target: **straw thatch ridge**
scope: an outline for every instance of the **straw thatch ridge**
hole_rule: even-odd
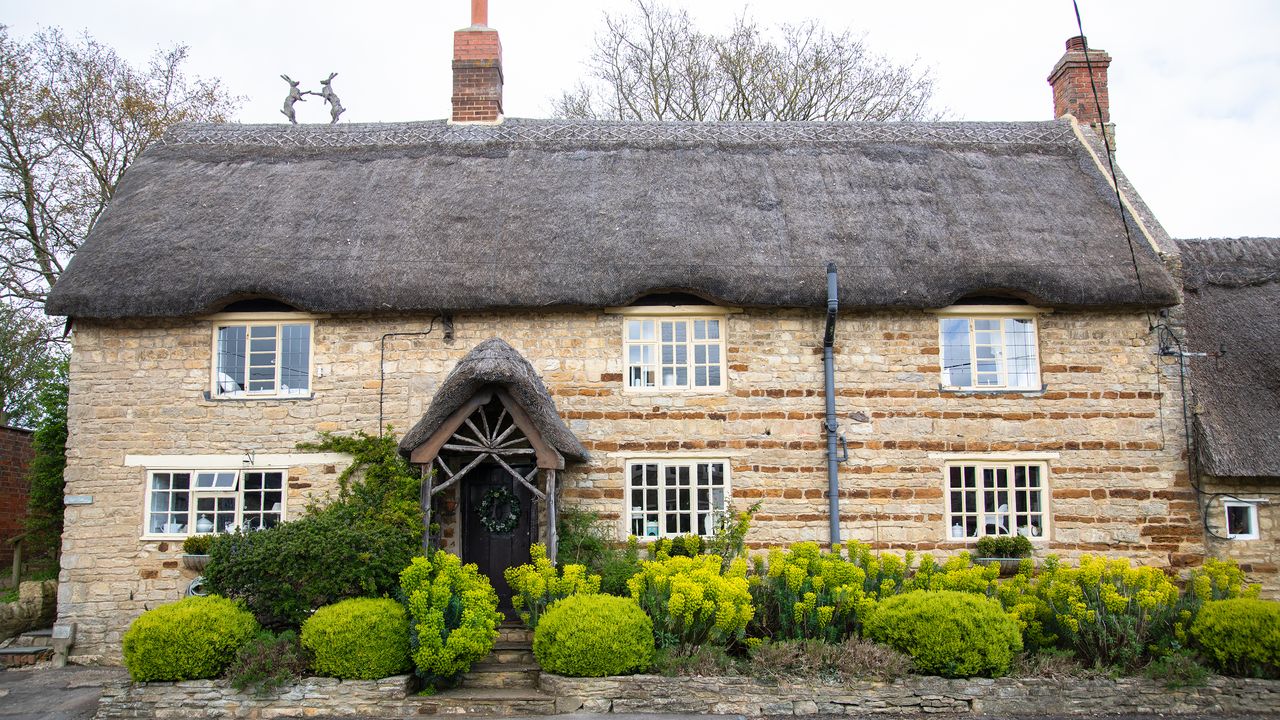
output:
[[[1259,477],[1280,478],[1280,238],[1242,238],[1234,239],[1182,240],[1186,288],[1187,343],[1189,351],[1209,353],[1208,357],[1190,359],[1191,382],[1198,411],[1195,420],[1200,466],[1205,473],[1225,477]]]
[[[400,452],[407,457],[430,437],[451,414],[487,386],[497,386],[507,391],[526,413],[543,438],[567,459],[585,461],[589,457],[587,451],[561,418],[547,389],[532,365],[517,351],[502,339],[492,338],[480,343],[461,359],[439,387],[427,411],[399,443]]]
[[[850,308],[942,307],[970,293],[1004,291],[1056,307],[1150,307],[1177,303],[1177,288],[1149,243],[1134,235],[1142,282],[1139,288],[1113,192],[1067,120],[1020,123],[622,123],[510,120],[492,127],[421,123],[309,127],[213,125],[181,126],[134,162],[105,212],[49,297],[48,313],[85,318],[188,316],[209,313],[238,298],[269,297],[312,312],[429,312],[531,307],[599,307],[621,305],[654,290],[684,290],[733,306],[820,307],[825,301],[825,264],[833,260],[841,270],[841,305]]]

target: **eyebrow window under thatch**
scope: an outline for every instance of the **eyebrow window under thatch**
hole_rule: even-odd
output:
[[[627,387],[631,389],[719,389],[724,387],[724,354],[723,321],[718,318],[693,318],[627,318],[624,333],[624,354],[627,367]]]
[[[215,324],[213,396],[225,398],[280,397],[308,396],[310,392],[312,327],[310,322],[238,322]]]
[[[982,315],[978,316],[949,316],[940,318],[941,384],[946,389],[1011,390],[1040,390],[1040,382],[1037,327],[1036,317],[1006,317]]]

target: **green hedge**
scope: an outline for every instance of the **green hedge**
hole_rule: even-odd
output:
[[[607,595],[587,595],[571,596],[557,602],[541,617],[534,636],[534,654],[541,667],[549,672],[576,677],[598,677],[642,672],[651,665],[654,649],[652,621],[634,600]]]
[[[408,620],[403,605],[392,599],[349,599],[317,610],[303,625],[300,638],[302,646],[314,653],[312,666],[318,674],[345,679],[377,679],[406,672],[410,669]]]
[[[918,590],[883,600],[865,622],[865,636],[910,655],[918,671],[947,677],[998,676],[1007,673],[1012,660],[1023,648],[1018,623],[994,600],[976,594],[954,591],[930,591]]]
[[[1242,598],[1205,602],[1191,628],[1192,637],[1197,645],[1223,672],[1233,675],[1256,677],[1280,677],[1280,602]]]
[[[170,681],[218,677],[235,658],[238,650],[256,636],[259,627],[253,615],[231,600],[216,596],[192,597],[145,612],[133,622],[123,638],[124,663],[134,681]]]

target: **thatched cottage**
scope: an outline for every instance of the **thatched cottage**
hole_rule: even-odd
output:
[[[1105,92],[1106,55],[1073,38],[1051,77],[1059,119],[1016,123],[622,123],[502,118],[501,55],[496,32],[480,24],[457,32],[452,121],[322,126],[192,125],[178,127],[139,157],[49,299],[49,312],[70,317],[74,328],[67,491],[79,503],[66,508],[60,620],[79,623],[73,657],[117,659],[121,632],[143,609],[179,598],[196,575],[179,564],[180,543],[188,534],[281,523],[333,488],[345,458],[297,450],[323,431],[403,432],[403,454],[427,470],[422,494],[443,542],[496,578],[537,539],[552,541],[556,508],[582,506],[615,522],[617,538],[707,532],[719,511],[761,503],[748,540],[755,545],[840,538],[887,548],[953,553],[991,534],[1025,534],[1040,555],[1102,552],[1174,568],[1196,563],[1207,552],[1200,493],[1190,475],[1180,363],[1164,336],[1181,337],[1179,250],[1124,178],[1114,190],[1101,137],[1108,111],[1083,95],[1090,63]],[[515,528],[479,516],[497,503],[523,507]]]

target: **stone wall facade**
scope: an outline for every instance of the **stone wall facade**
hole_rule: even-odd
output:
[[[32,433],[26,430],[0,425],[0,568],[7,569],[12,562],[13,548],[8,541],[23,532],[23,522],[27,515],[27,504],[30,485],[28,475],[29,466],[33,456]]]
[[[1248,580],[1262,585],[1264,597],[1280,600],[1280,544],[1276,534],[1280,527],[1280,497],[1276,497],[1277,485],[1275,479],[1201,477],[1201,485],[1206,494],[1206,514],[1209,531],[1206,535],[1207,550],[1210,554],[1221,559],[1235,560],[1246,573]],[[1228,539],[1223,502],[1236,499],[1255,501],[1259,537],[1255,539]]]
[[[590,463],[568,467],[561,477],[561,503],[593,510],[615,521],[619,540],[626,536],[625,463],[632,458],[708,457],[727,460],[732,504],[762,503],[748,539],[754,547],[828,537],[820,312],[748,309],[725,317],[726,388],[715,393],[637,392],[623,388],[622,316],[601,311],[478,313],[454,316],[450,339],[429,316],[315,318],[312,397],[280,400],[210,400],[212,320],[76,322],[71,370],[67,494],[93,495],[92,505],[68,506],[60,592],[61,620],[79,623],[73,658],[118,661],[120,634],[142,610],[179,599],[194,574],[181,568],[178,543],[146,539],[142,530],[147,465],[171,455],[221,456],[229,467],[263,466],[272,456],[288,470],[288,511],[333,490],[342,461],[296,450],[323,431],[375,433],[388,422],[398,436],[420,418],[445,375],[477,342],[500,336],[523,354],[543,377],[563,418],[592,454]],[[1206,551],[1195,494],[1187,478],[1179,385],[1140,312],[1056,311],[1039,317],[1039,345],[1043,390],[1029,393],[960,393],[940,390],[938,318],[925,311],[842,313],[835,348],[838,415],[849,446],[849,461],[840,466],[841,529],[844,537],[888,549],[950,553],[972,546],[949,536],[945,514],[944,463],[961,459],[1035,458],[1047,465],[1049,531],[1035,541],[1037,557],[1100,552],[1176,569],[1196,562]]]
[[[948,714],[990,717],[1042,715],[1048,708],[1059,715],[1146,714],[1211,714],[1260,716],[1280,711],[1280,682],[1212,677],[1205,686],[1170,690],[1162,684],[1139,678],[1085,680],[1008,678],[952,680],[934,677],[910,677],[891,682],[860,681],[841,686],[812,683],[768,684],[744,677],[671,678],[658,676],[567,678],[543,673],[539,689],[553,699],[556,713],[684,713],[757,716],[798,715],[890,715]],[[171,683],[122,683],[103,687],[97,719],[183,717],[223,718],[332,717],[399,718],[447,712],[451,714],[494,714],[498,708],[451,701],[448,691],[433,697],[414,697],[409,675],[374,681],[342,681],[325,678],[308,678],[275,696],[259,697],[236,692],[222,681],[202,680]]]

